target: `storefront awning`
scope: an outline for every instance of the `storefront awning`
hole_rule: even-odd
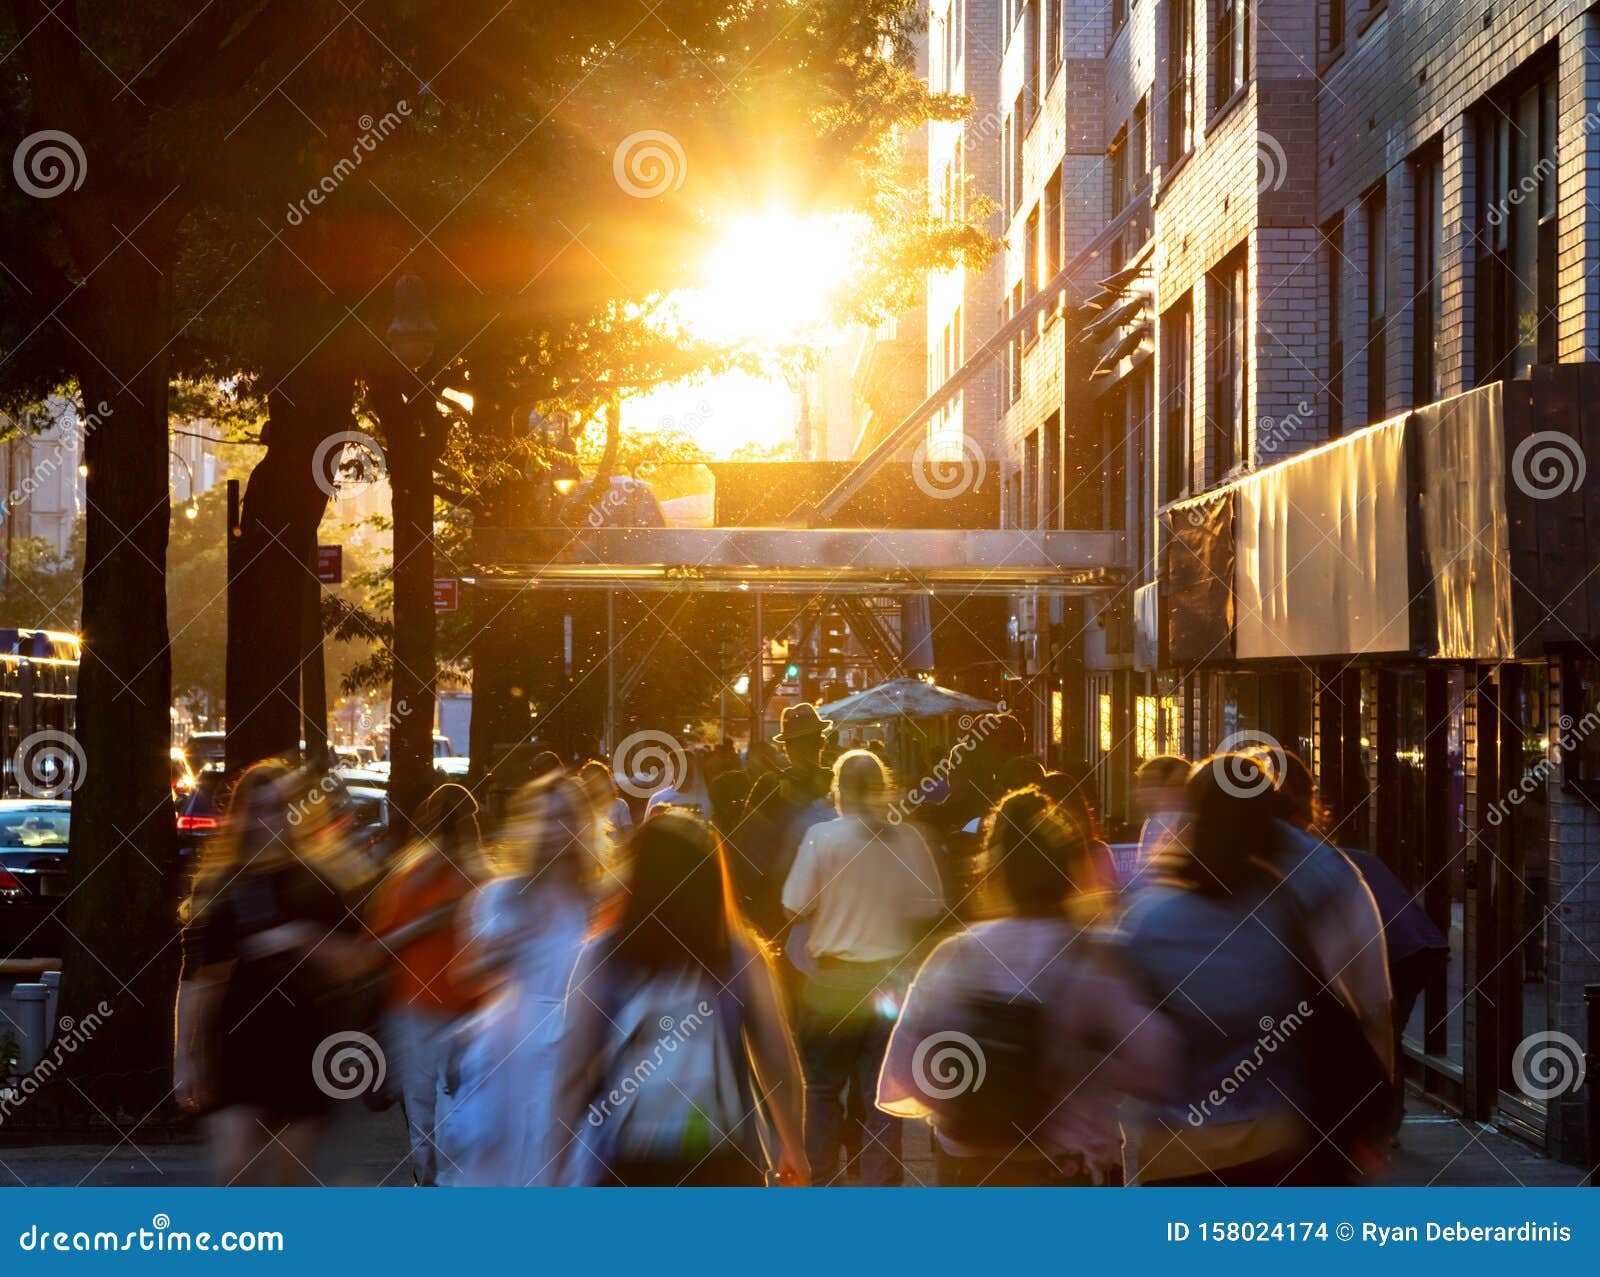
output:
[[[1600,630],[1600,586],[1591,590],[1583,459],[1600,441],[1600,417],[1591,425],[1580,405],[1600,402],[1600,364],[1540,366],[1529,380],[1498,383],[1387,420],[1163,511],[1166,530],[1161,602],[1166,611],[1164,663],[1187,665],[1244,660],[1397,654],[1452,660],[1497,661],[1539,654],[1545,642],[1589,636]]]

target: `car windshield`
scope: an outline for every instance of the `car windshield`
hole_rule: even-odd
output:
[[[0,811],[0,848],[67,847],[69,838],[70,809],[64,808],[58,811],[52,810],[25,809],[14,811]]]

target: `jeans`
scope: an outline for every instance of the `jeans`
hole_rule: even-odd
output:
[[[451,1044],[454,1019],[441,1013],[408,1008],[390,1011],[385,1018],[385,1035],[390,1067],[395,1077],[408,1130],[410,1155],[415,1181],[419,1186],[432,1186],[441,1182],[436,1134],[440,1090]],[[448,1182],[449,1176],[446,1172],[442,1182]]]
[[[894,1021],[878,1013],[871,995],[882,967],[836,964],[819,972],[807,986],[801,1018],[801,1053],[805,1076],[805,1143],[814,1184],[821,1186],[844,1182],[844,1173],[839,1167],[847,1090],[855,1089],[863,1109],[859,1182],[865,1186],[898,1186],[903,1181],[901,1120],[880,1111],[875,1104],[878,1078]]]

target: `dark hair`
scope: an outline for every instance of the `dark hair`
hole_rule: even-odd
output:
[[[1007,793],[991,815],[985,837],[985,851],[991,870],[996,872],[1018,916],[1050,916],[1062,913],[1068,897],[1093,888],[1093,880],[1084,833],[1059,815],[1050,798],[1035,786]]]
[[[1226,895],[1248,886],[1263,872],[1258,862],[1272,857],[1279,839],[1275,822],[1280,813],[1280,800],[1273,786],[1272,777],[1257,758],[1241,753],[1217,754],[1195,765],[1184,788],[1192,820],[1186,843],[1186,878],[1191,889],[1207,894]]]
[[[1311,832],[1322,831],[1327,823],[1325,810],[1320,802],[1311,770],[1297,754],[1284,750],[1273,750],[1262,747],[1249,751],[1272,776],[1278,798],[1279,818],[1297,828]]]
[[[1044,767],[1035,757],[1024,755],[1005,760],[999,767],[998,777],[1007,792],[1037,784],[1047,774]]]
[[[1139,785],[1180,786],[1184,784],[1190,770],[1190,763],[1180,755],[1164,754],[1150,758],[1141,765],[1136,774],[1136,780]]]
[[[1077,825],[1086,841],[1099,841],[1098,821],[1090,797],[1093,783],[1087,774],[1068,771],[1054,771],[1046,774],[1037,782],[1037,788],[1049,798],[1063,816]]]
[[[435,788],[424,800],[417,811],[416,826],[420,835],[442,849],[477,846],[480,834],[476,819],[479,808],[470,791],[457,783],[446,783]]]
[[[636,829],[629,842],[630,863],[626,896],[617,926],[613,956],[642,973],[655,973],[697,965],[720,977],[729,964],[736,918],[731,904],[720,845],[713,831],[702,819],[681,810],[670,809],[657,813]]]

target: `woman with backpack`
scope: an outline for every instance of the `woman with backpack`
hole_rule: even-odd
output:
[[[1372,899],[1347,859],[1278,819],[1283,807],[1271,773],[1258,758],[1236,753],[1214,756],[1195,766],[1186,784],[1187,830],[1151,867],[1152,878],[1123,918],[1126,959],[1182,1035],[1185,1066],[1166,1102],[1150,1110],[1130,1139],[1130,1160],[1143,1184],[1211,1186],[1311,1185],[1355,1182],[1371,1169],[1363,1160],[1390,1108],[1388,1001],[1381,934]]]
[[[892,1036],[878,1086],[878,1107],[899,1117],[923,1117],[933,1125],[939,1182],[943,1186],[1114,1185],[1122,1180],[1121,1134],[1114,1114],[1118,1095],[1158,1095],[1171,1066],[1175,1036],[1118,968],[1113,953],[1080,923],[1083,898],[1098,887],[1084,832],[1057,812],[1048,796],[1033,787],[1007,794],[989,819],[983,848],[988,870],[1009,902],[1010,913],[944,939],[916,973]]]
[[[557,1182],[625,1186],[762,1186],[772,1166],[784,1185],[808,1182],[802,1119],[803,1085],[799,1063],[769,961],[743,928],[731,900],[721,848],[708,824],[689,813],[669,809],[646,820],[630,840],[627,893],[617,924],[585,947],[567,994],[551,1155]]]

